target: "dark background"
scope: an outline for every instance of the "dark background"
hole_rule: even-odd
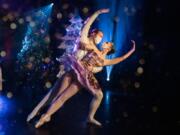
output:
[[[140,121],[145,121],[148,123],[154,123],[150,127],[154,124],[156,128],[147,128],[143,127],[143,134],[149,134],[145,131],[152,131],[153,134],[165,133],[173,135],[180,133],[179,128],[180,128],[179,93],[179,49],[179,33],[178,29],[179,23],[179,6],[176,1],[152,0],[144,1],[143,7],[138,12],[136,17],[141,18],[142,26],[141,37],[132,36],[137,43],[136,52],[126,61],[114,66],[111,75],[111,80],[106,82],[106,71],[104,68],[103,72],[98,74],[97,77],[105,92],[108,91],[122,95],[121,98],[125,101],[128,99],[129,107],[133,116],[136,117],[135,113],[139,116]],[[4,1],[0,0],[1,5],[6,2],[10,7],[6,9],[0,7],[0,51],[6,51],[6,56],[1,58],[1,64],[3,72],[3,89],[0,93],[3,96],[8,97],[8,93],[14,95],[8,100],[19,100],[22,102],[26,98],[26,104],[23,110],[25,114],[28,113],[48,90],[45,86],[46,81],[50,81],[53,85],[56,79],[56,74],[58,71],[58,62],[54,59],[62,53],[57,48],[60,42],[55,35],[56,31],[62,34],[66,33],[63,25],[68,24],[68,14],[78,8],[82,19],[86,18],[98,9],[94,0],[89,1],[87,0],[80,0],[72,1],[68,0],[54,1],[55,6],[52,12],[52,20],[49,33],[51,39],[50,48],[52,52],[53,70],[49,71],[47,76],[41,80],[35,81],[28,78],[24,74],[20,75],[21,72],[17,71],[17,54],[19,51],[23,37],[24,26],[19,26],[14,30],[10,29],[9,25],[13,22],[17,21],[19,17],[23,16],[25,12],[44,6],[52,2],[51,1],[43,0],[32,1],[28,0],[23,1],[19,0],[14,1],[12,0]],[[6,21],[3,21],[3,17],[12,12],[18,11],[19,16],[17,18],[14,14],[14,19]],[[144,72],[140,75],[136,75],[136,71],[139,66],[143,67]],[[135,111],[137,107],[141,105],[144,105],[144,111],[141,112]],[[63,13],[63,19],[59,20],[55,17],[58,12]],[[81,10],[85,5],[89,10],[86,14]],[[119,99],[116,105],[116,109],[123,104]],[[62,4],[68,3],[68,8],[64,11]],[[145,61],[145,64],[141,65],[139,61],[142,57]],[[135,85],[136,81],[141,86],[136,89]],[[136,106],[131,106],[134,101],[138,102]],[[127,52],[129,48],[126,48],[122,51]],[[28,86],[33,84],[34,88]],[[142,118],[138,115],[144,115]],[[135,35],[139,33],[134,33]]]

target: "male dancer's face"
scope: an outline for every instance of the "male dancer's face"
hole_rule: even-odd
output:
[[[95,44],[99,44],[102,40],[103,36],[104,35],[100,32],[96,34],[94,38],[94,40]]]

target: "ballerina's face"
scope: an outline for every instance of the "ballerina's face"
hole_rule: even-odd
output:
[[[109,42],[105,42],[104,44],[103,42],[102,48],[103,50],[107,50],[107,52],[110,52],[112,50],[113,44],[114,43]]]

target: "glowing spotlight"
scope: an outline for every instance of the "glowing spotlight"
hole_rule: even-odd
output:
[[[11,23],[10,26],[11,29],[16,29],[17,27],[18,26],[14,23]]]
[[[139,82],[135,82],[134,85],[135,88],[140,88],[140,83]]]
[[[81,10],[83,10],[83,13],[88,13],[89,9],[86,7],[85,7]]]
[[[45,83],[45,87],[47,88],[51,88],[52,86],[51,81],[50,83],[49,81]]]
[[[24,23],[24,19],[22,18],[21,18],[18,20],[19,24],[23,24]]]
[[[62,18],[62,14],[60,13],[58,13],[57,16],[58,19],[61,19]]]
[[[137,69],[137,73],[140,74],[142,74],[144,71],[142,67],[138,67]]]
[[[1,51],[0,54],[1,57],[5,57],[6,56],[6,52],[5,51]]]
[[[108,91],[106,91],[105,96],[105,103],[106,105],[110,104],[110,94],[112,94]]]
[[[50,6],[53,6],[54,4],[55,3],[51,3]]]
[[[8,98],[12,98],[13,97],[13,93],[12,92],[8,92],[7,95]]]
[[[110,81],[109,75],[106,80],[109,81]]]
[[[107,66],[106,68],[107,72],[107,76],[106,80],[109,81],[110,81],[110,76],[112,68],[112,66]]]

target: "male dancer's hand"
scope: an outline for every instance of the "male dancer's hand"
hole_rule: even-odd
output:
[[[101,9],[97,11],[100,13],[107,13],[111,10],[107,9]]]

